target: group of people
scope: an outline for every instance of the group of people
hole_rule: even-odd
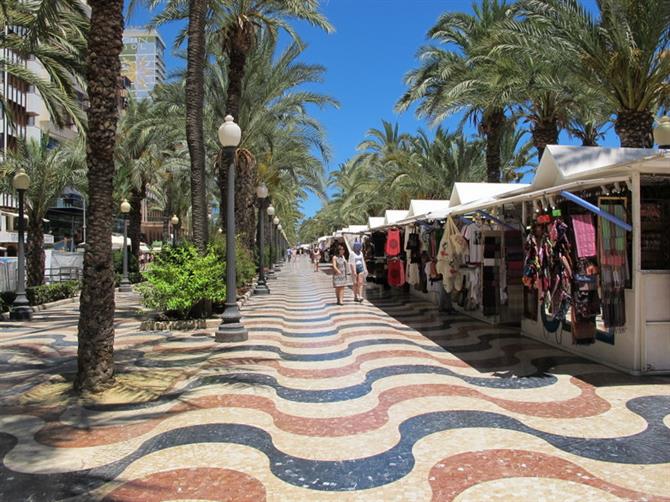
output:
[[[337,251],[332,258],[333,276],[333,285],[335,289],[337,304],[344,305],[344,289],[351,283],[354,295],[354,301],[360,303],[364,303],[364,283],[368,272],[360,242],[354,242],[352,251],[347,260],[345,246],[342,244],[338,244]]]

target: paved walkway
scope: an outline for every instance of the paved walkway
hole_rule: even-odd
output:
[[[328,275],[311,271],[305,260],[271,281],[272,296],[253,298],[244,310],[250,341],[229,346],[214,343],[211,333],[139,333],[130,297],[125,297],[118,320],[116,350],[119,385],[95,402],[81,402],[67,392],[76,366],[76,303],[46,311],[31,325],[0,323],[0,501],[94,500],[137,501],[182,500],[276,501],[575,500],[668,500],[670,485],[670,379],[630,377],[519,336],[515,330],[494,328],[465,318],[450,318],[436,312],[431,305],[370,290],[371,303],[336,306]]]

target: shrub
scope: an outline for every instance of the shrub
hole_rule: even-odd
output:
[[[201,256],[194,245],[185,243],[177,247],[165,247],[143,274],[146,282],[139,285],[137,289],[143,297],[145,305],[150,308],[170,314],[175,317],[183,318],[187,316],[194,306],[203,300],[215,302],[224,302],[226,293],[225,280],[225,262],[221,260],[215,250],[211,247],[205,255]]]
[[[254,255],[238,239],[236,245],[236,280],[238,288],[251,283],[257,272],[257,268]],[[226,247],[225,236],[216,235],[212,240],[210,247],[217,255],[222,262],[226,262]]]
[[[27,288],[26,294],[31,305],[40,305],[64,299],[75,297],[80,290],[80,285],[79,281],[71,280]]]
[[[79,281],[71,280],[26,288],[26,295],[31,306],[35,306],[75,297],[79,292],[81,288]],[[0,295],[0,311],[8,311],[16,296],[15,292],[6,292]]]

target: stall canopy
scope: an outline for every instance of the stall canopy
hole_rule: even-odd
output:
[[[532,190],[544,189],[566,184],[572,181],[600,176],[607,176],[613,174],[610,168],[616,166],[624,169],[634,162],[658,156],[658,151],[652,149],[620,148],[584,147],[577,146],[549,145],[545,150],[531,186]]]
[[[368,225],[352,225],[350,226],[345,228],[341,230],[342,235],[343,234],[347,233],[350,234],[360,234],[365,232],[368,231]]]
[[[479,200],[488,199],[512,192],[527,190],[530,185],[518,183],[480,183],[456,182],[453,187],[450,200],[450,207],[453,208],[457,206],[467,204]]]
[[[410,207],[407,216],[398,222],[398,224],[407,224],[422,220],[435,219],[443,215],[450,206],[450,201],[446,200],[411,200]]]
[[[385,219],[384,217],[369,217],[368,222],[368,229],[373,229],[384,225]]]
[[[385,216],[384,225],[386,226],[395,224],[399,221],[407,217],[408,210],[385,210]]]

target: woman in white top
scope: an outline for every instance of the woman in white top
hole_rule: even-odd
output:
[[[351,269],[353,280],[354,301],[359,302],[363,302],[364,281],[368,273],[363,253],[362,252],[362,244],[356,241],[353,245],[353,251],[350,255],[349,260],[349,264]]]

